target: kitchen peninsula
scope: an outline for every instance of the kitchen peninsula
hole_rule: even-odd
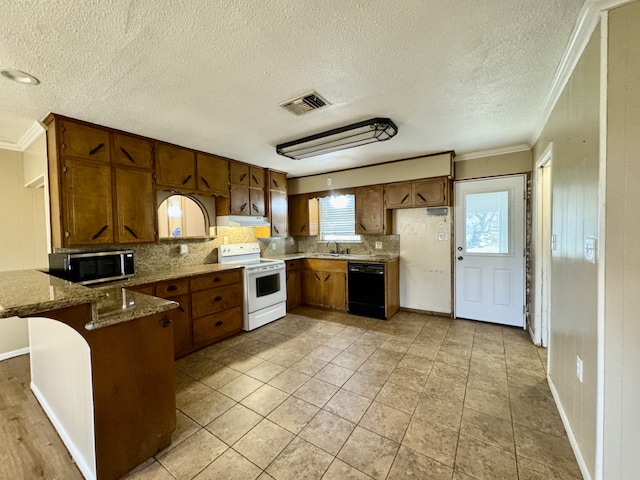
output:
[[[177,303],[116,287],[111,288],[91,289],[33,270],[0,273],[0,319],[15,316],[30,317],[32,389],[85,477],[103,480],[118,478],[170,444],[175,424],[175,402],[173,378],[173,326],[164,312],[177,308]]]

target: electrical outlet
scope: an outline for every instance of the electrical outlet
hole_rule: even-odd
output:
[[[223,244],[226,244],[224,245],[228,244],[228,238],[229,237],[225,236],[223,238]]]
[[[184,244],[183,244],[181,245],[180,246],[180,255],[184,255],[188,254],[189,248],[188,250],[188,245]]]
[[[447,239],[447,235],[446,233],[440,232],[438,235],[438,240],[441,241],[446,241]]]
[[[332,182],[332,181],[331,177],[328,177],[327,180],[327,185],[330,186],[331,186]]]
[[[272,242],[271,245],[272,250],[276,250],[277,246],[278,245],[274,242]]]
[[[444,222],[445,221],[442,220],[438,221],[438,227],[439,229],[443,229],[444,227]]]
[[[382,249],[383,247],[383,246],[382,242],[375,242],[375,249]]]
[[[577,360],[576,367],[577,367],[576,374],[577,372],[577,377],[582,384],[583,380],[583,362],[580,356],[577,356]]]
[[[594,264],[596,263],[596,250],[597,246],[595,238],[589,237],[585,239],[584,252],[584,257],[587,262]]]

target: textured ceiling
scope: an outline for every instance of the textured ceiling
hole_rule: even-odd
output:
[[[54,112],[287,172],[296,176],[451,150],[459,154],[526,143],[540,118],[544,101],[584,0],[406,0],[395,2],[376,0],[269,0],[190,0],[163,2],[148,0],[1,0],[0,66],[26,71],[42,81],[39,86],[26,86],[0,78],[0,141],[17,143],[34,122]],[[399,126],[399,134],[390,141],[296,162],[275,154],[275,144],[377,116],[390,117]],[[313,89],[333,104],[298,118],[277,105]]]

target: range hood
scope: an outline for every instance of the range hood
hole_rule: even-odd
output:
[[[216,216],[217,226],[246,227],[268,227],[271,225],[266,218],[261,216],[250,216],[232,215],[227,216]]]

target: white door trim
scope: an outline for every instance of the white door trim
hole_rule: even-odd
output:
[[[548,275],[546,285],[543,281],[543,270],[548,270],[550,266],[550,258],[544,258],[544,253],[550,254],[550,248],[545,248],[544,243],[542,225],[544,221],[542,208],[543,202],[542,190],[543,178],[543,168],[552,161],[553,151],[553,142],[550,142],[536,162],[535,167],[535,188],[533,194],[534,198],[532,203],[533,213],[532,248],[534,252],[534,264],[535,272],[534,281],[533,316],[530,331],[533,342],[537,345],[548,347],[550,327],[549,308],[546,309],[547,315],[543,318],[542,305],[549,305],[550,279]]]

